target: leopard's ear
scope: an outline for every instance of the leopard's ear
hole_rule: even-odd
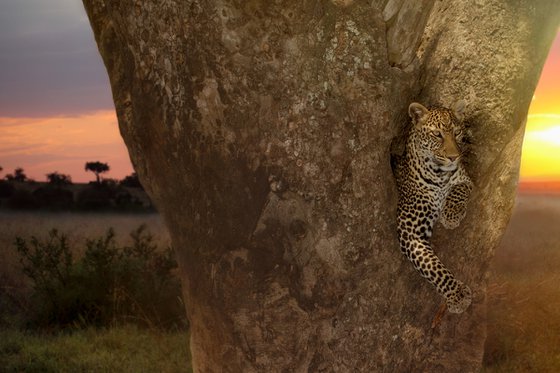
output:
[[[420,125],[424,122],[427,117],[429,113],[429,110],[421,104],[419,103],[414,102],[409,105],[408,111],[409,115],[412,119],[413,124],[416,125]]]
[[[462,121],[463,120],[465,115],[466,101],[462,99],[458,101],[457,101],[454,106],[453,108],[453,112],[456,118],[460,121]]]

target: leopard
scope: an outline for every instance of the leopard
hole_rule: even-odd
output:
[[[432,249],[431,240],[434,226],[438,221],[445,229],[456,229],[466,215],[468,201],[473,188],[473,183],[466,170],[463,160],[466,145],[465,100],[459,100],[452,109],[434,106],[428,108],[414,101],[409,105],[408,112],[412,123],[406,141],[404,154],[397,160],[395,171],[398,193],[397,218],[397,230],[400,249],[423,278],[433,285],[445,301],[442,306],[447,308],[451,313],[463,313],[472,303],[472,291],[467,285],[455,278],[453,274],[441,261]]]

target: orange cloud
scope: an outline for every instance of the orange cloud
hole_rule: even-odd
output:
[[[92,174],[84,172],[84,164],[88,161],[99,161],[109,163],[111,170],[106,176],[119,179],[132,172],[128,154],[118,130],[117,120],[113,109],[89,114],[74,116],[34,118],[16,118],[6,117],[0,118],[0,164],[4,169],[4,173],[10,172],[16,167],[22,167],[28,176],[42,182],[47,172],[57,171],[71,175],[74,181],[81,182],[92,180]]]

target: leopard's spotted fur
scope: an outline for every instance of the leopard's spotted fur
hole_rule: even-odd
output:
[[[430,239],[435,222],[439,220],[444,227],[450,229],[457,227],[465,215],[467,202],[472,188],[472,183],[461,162],[461,149],[464,131],[463,114],[464,102],[460,101],[453,110],[442,108],[427,108],[417,103],[412,103],[409,107],[409,114],[412,118],[413,126],[407,140],[405,154],[397,164],[396,174],[399,193],[398,212],[398,234],[401,249],[420,274],[436,287],[437,291],[445,298],[449,312],[460,313],[466,310],[471,302],[472,294],[470,288],[455,278],[434,253],[430,244]]]

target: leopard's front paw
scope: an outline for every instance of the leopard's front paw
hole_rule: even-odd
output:
[[[463,313],[470,305],[472,301],[472,291],[468,286],[461,282],[457,280],[457,287],[452,291],[446,295],[446,301],[449,312],[454,313]]]
[[[440,222],[444,228],[448,229],[452,229],[457,228],[465,216],[466,214],[466,203],[462,202],[451,205],[447,203],[441,214],[440,218]]]

